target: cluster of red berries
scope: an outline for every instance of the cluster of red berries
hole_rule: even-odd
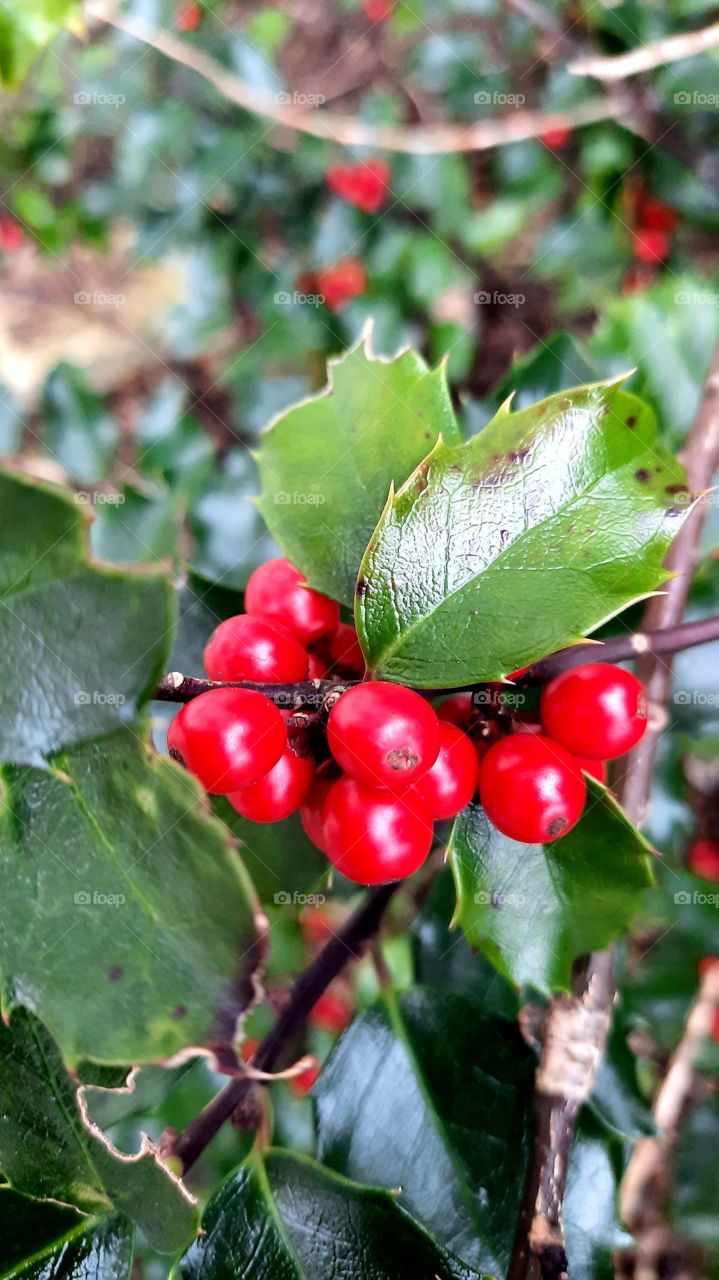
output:
[[[567,833],[580,817],[587,797],[583,769],[604,779],[604,762],[626,753],[639,741],[647,724],[642,685],[632,674],[608,664],[588,664],[560,675],[542,691],[539,724],[513,724],[514,732],[503,734],[499,718],[474,725],[471,695],[450,696],[436,710],[423,695],[397,684],[367,679],[339,694],[328,715],[326,740],[316,753],[306,732],[287,733],[290,710],[281,710],[260,691],[226,687],[205,692],[184,706],[170,727],[167,746],[212,794],[225,794],[238,813],[255,822],[277,822],[299,810],[306,834],[347,878],[366,885],[402,878],[418,870],[430,852],[434,822],[456,816],[478,792],[490,820],[503,833],[520,842],[550,842]],[[248,581],[245,613],[225,620],[214,631],[204,652],[208,677],[219,682],[297,683],[309,678],[355,679],[364,675],[364,659],[353,627],[341,623],[338,604],[307,586],[297,567],[279,558],[259,567]]]
[[[331,190],[366,213],[376,213],[387,200],[391,175],[390,167],[386,161],[378,156],[361,162],[330,166],[326,173],[327,183]]]

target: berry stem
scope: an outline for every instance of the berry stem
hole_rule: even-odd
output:
[[[363,901],[338,932],[327,942],[314,961],[296,980],[287,1003],[270,1031],[260,1044],[253,1058],[253,1067],[270,1073],[276,1069],[289,1042],[304,1023],[318,999],[350,960],[359,960],[365,943],[375,935],[390,901],[400,886],[398,881],[369,890]],[[190,1124],[174,1143],[171,1154],[181,1161],[184,1174],[192,1166],[215,1135],[255,1086],[255,1082],[245,1075],[234,1077]]]
[[[249,681],[223,682],[183,675],[179,672],[171,672],[162,678],[153,695],[154,700],[185,703],[211,690],[219,688],[238,688],[262,693],[279,708],[298,712],[308,710],[321,713],[330,709],[328,702],[329,695],[333,695],[332,701],[350,686],[349,682],[338,683],[332,680],[309,680],[296,683],[262,683]],[[301,728],[308,722],[303,718],[290,724],[289,728]]]

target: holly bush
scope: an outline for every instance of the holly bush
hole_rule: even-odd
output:
[[[709,6],[380,5],[88,4],[45,0],[0,11],[4,186],[0,224],[5,354],[0,353],[0,863],[0,1275],[38,1280],[250,1280],[719,1277],[719,1234],[712,1204],[719,1122],[719,793],[717,500],[711,482],[719,466],[715,42]]]

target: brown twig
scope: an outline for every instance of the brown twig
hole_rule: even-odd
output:
[[[306,709],[315,712],[329,711],[333,703],[353,682],[339,682],[331,680],[311,680],[294,683],[261,683],[249,681],[223,682],[183,675],[179,672],[170,672],[162,678],[153,695],[153,700],[186,703],[203,694],[218,688],[238,688],[262,693],[282,709],[295,711],[299,713]],[[301,727],[299,714],[296,727]]]
[[[534,1149],[528,1172],[508,1280],[565,1280],[570,1271],[566,1255],[562,1211],[567,1172],[579,1108],[590,1095],[605,1047],[615,994],[612,951],[592,953],[575,970],[572,995],[552,999],[544,1020],[540,1061],[537,1072]],[[640,747],[630,755],[620,791],[625,810],[634,822],[641,822],[647,805],[655,753],[665,721],[664,714],[670,679],[670,663],[657,653],[644,657],[639,674],[649,689],[650,724]],[[706,505],[696,505],[673,545],[667,563],[676,574],[663,595],[653,598],[645,611],[642,632],[678,626],[687,601]],[[682,454],[690,489],[697,493],[707,489],[719,461],[719,353],[717,349],[705,383],[702,400]]]
[[[635,1280],[655,1280],[666,1272],[662,1264],[671,1249],[672,1237],[664,1212],[669,1189],[671,1156],[685,1115],[691,1105],[698,1083],[697,1065],[704,1045],[711,1035],[719,1007],[719,963],[709,966],[703,977],[698,994],[689,1014],[684,1035],[672,1057],[664,1080],[656,1096],[653,1111],[658,1132],[656,1136],[642,1139],[636,1146],[622,1183],[621,1198],[622,1218],[637,1238],[638,1245],[633,1273]]]
[[[521,680],[546,681],[566,670],[590,661],[617,663],[643,658],[647,655],[654,657],[670,655],[719,639],[719,614],[708,618],[649,631],[643,629],[637,632],[609,638],[605,642],[581,644],[559,651],[533,664]]]
[[[612,56],[589,56],[569,63],[567,69],[572,75],[589,76],[606,82],[620,80],[709,50],[719,45],[719,22],[696,31],[681,33],[650,42],[623,54]]]
[[[359,958],[367,941],[373,937],[393,896],[399,888],[399,882],[370,889],[361,904],[339,931],[327,942],[310,967],[298,977],[292,989],[288,1003],[255,1053],[252,1064],[256,1071],[272,1073],[280,1062],[292,1038],[302,1026],[318,999],[349,961]],[[183,1172],[187,1172],[219,1130],[254,1086],[254,1081],[245,1074],[232,1079],[174,1142],[171,1154],[181,1161]]]
[[[193,71],[215,87],[220,94],[245,110],[289,129],[339,143],[347,147],[368,147],[413,154],[434,154],[479,151],[539,136],[548,130],[562,128],[573,129],[602,120],[619,119],[631,129],[631,103],[623,94],[614,92],[564,111],[551,113],[517,110],[498,117],[465,124],[434,124],[410,126],[377,124],[350,116],[318,109],[321,105],[307,107],[286,101],[287,94],[268,95],[251,87],[208,54],[171,33],[155,28],[139,17],[94,0],[85,7],[88,16],[112,26],[154,48],[172,61]]]

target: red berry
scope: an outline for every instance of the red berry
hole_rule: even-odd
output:
[[[341,873],[353,882],[363,884],[378,884],[410,876],[421,866],[429,854],[433,835],[431,818],[423,803],[417,796],[397,797],[385,789],[360,782],[353,778],[345,777],[333,783],[325,802],[323,831],[330,860]]]
[[[345,1029],[352,1017],[352,1011],[346,1000],[335,994],[331,990],[327,990],[319,998],[315,1004],[309,1016],[309,1021],[311,1025],[321,1030],[336,1034]]]
[[[204,652],[205,668],[210,679],[220,681],[251,681],[275,683],[294,683],[306,679],[308,672],[308,655],[296,637],[288,629],[277,623],[264,618],[241,614],[221,622],[212,634]]]
[[[202,7],[197,3],[190,2],[179,4],[175,10],[174,19],[175,26],[182,32],[188,32],[196,30],[200,25],[202,18]]]
[[[386,201],[391,173],[389,165],[381,157],[353,164],[331,166],[327,171],[326,178],[330,189],[365,212],[370,213],[376,212]]]
[[[329,640],[327,646],[327,652],[331,667],[347,672],[360,677],[364,675],[365,669],[365,659],[354,627],[345,623],[340,623],[335,633]]]
[[[289,1079],[288,1084],[292,1092],[298,1097],[302,1098],[312,1089],[320,1074],[321,1068],[317,1059],[313,1059],[311,1064],[308,1066],[296,1076]]]
[[[606,761],[577,756],[576,759],[581,769],[606,786],[608,778],[608,770]]]
[[[336,631],[340,621],[339,605],[328,597],[308,587],[302,574],[289,560],[278,558],[266,562],[251,574],[245,593],[245,607],[249,615],[263,616],[286,627],[305,645],[313,644],[319,639]]]
[[[268,823],[281,821],[297,811],[305,799],[312,784],[315,773],[315,764],[311,755],[300,757],[288,746],[274,766],[259,780],[248,786],[228,794],[229,803],[246,819],[259,823]]]
[[[173,721],[168,732],[168,748],[203,785],[211,794],[226,794],[256,781],[273,768],[287,746],[287,732],[280,712],[262,693],[248,690],[226,688],[211,690],[186,703]]]
[[[670,237],[665,231],[640,227],[633,235],[632,244],[634,256],[641,262],[651,264],[656,264],[668,257],[671,246]]]
[[[321,909],[316,907],[311,909],[307,908],[300,914],[299,921],[305,942],[309,943],[311,947],[318,947],[323,945],[330,937],[335,936],[337,931],[340,927],[340,922],[336,921]]]
[[[260,1043],[258,1039],[254,1038],[248,1038],[243,1041],[240,1050],[240,1057],[244,1063],[249,1063],[256,1053]]]
[[[319,679],[326,679],[329,669],[327,664],[319,654],[312,652],[309,655],[308,678],[312,680]]]
[[[502,739],[492,747],[483,760],[480,771],[480,799],[489,819],[500,832],[515,840],[526,843],[549,843],[567,834],[580,818],[586,800],[586,783],[576,760],[557,743],[539,735],[518,734]]]
[[[688,861],[689,869],[696,875],[711,881],[719,881],[719,842],[709,839],[699,839],[692,843],[689,850]]]
[[[24,233],[22,227],[11,217],[7,215],[0,215],[0,251],[7,253],[11,253],[16,251],[20,248],[24,241]]]
[[[410,785],[421,777],[436,760],[440,745],[439,723],[435,712],[428,702],[415,692],[402,686],[385,682],[369,681],[350,689],[338,699],[330,712],[327,729],[328,743],[334,758],[347,773],[376,785],[397,787]]]
[[[642,684],[632,673],[610,664],[588,663],[565,672],[549,683],[542,693],[540,704],[540,714],[545,733],[575,755],[591,759],[612,760],[628,752],[640,741],[647,727],[646,700]]]
[[[331,779],[324,777],[317,777],[300,809],[300,817],[305,833],[313,844],[324,853],[328,853],[324,836],[324,805],[332,783]]]
[[[647,196],[641,202],[639,212],[639,221],[642,230],[662,231],[672,233],[679,224],[679,215],[676,209],[655,197]]]
[[[715,956],[705,956],[697,963],[697,970],[700,977],[703,980],[707,973],[718,965],[719,965],[719,957]]]
[[[468,730],[473,716],[472,695],[461,693],[448,696],[436,709],[436,713],[440,721],[444,721],[452,724],[464,731]]]
[[[416,785],[415,791],[425,803],[433,820],[447,819],[456,815],[470,802],[477,788],[478,772],[478,759],[476,750],[470,738],[453,724],[444,721],[440,725],[440,747],[436,761]]]
[[[339,310],[354,298],[364,293],[367,287],[367,279],[365,269],[360,260],[355,258],[348,258],[320,272],[316,277],[317,290],[329,310]]]
[[[546,129],[540,136],[541,141],[549,148],[555,150],[561,149],[567,145],[570,141],[572,136],[572,128],[559,126],[559,127]]]
[[[394,0],[364,0],[363,9],[366,18],[371,22],[376,23],[380,23],[388,21],[392,15],[394,7]]]

